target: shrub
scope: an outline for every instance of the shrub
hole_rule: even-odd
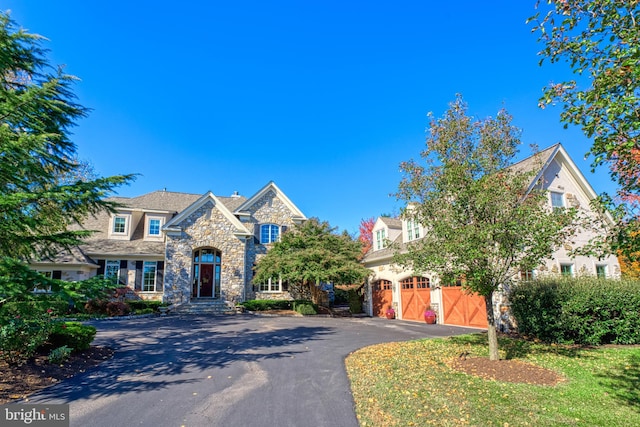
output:
[[[47,314],[41,314],[37,313],[30,316],[16,316],[0,326],[0,357],[9,364],[16,365],[23,363],[31,357],[36,351],[41,346],[46,342],[52,328],[51,320]]]
[[[351,289],[348,291],[349,309],[352,314],[361,313],[363,309],[362,300],[357,290],[355,289]]]
[[[91,314],[106,314],[106,307],[109,301],[101,299],[90,299],[85,303],[84,308],[86,313]]]
[[[48,342],[55,348],[63,346],[69,347],[76,351],[88,349],[96,334],[96,328],[92,326],[83,324],[79,322],[68,321],[66,322],[54,322],[54,327],[52,332],[49,337]]]
[[[6,319],[15,318],[16,316],[25,317],[31,317],[34,313],[38,313],[42,314],[46,313],[51,316],[63,316],[69,311],[70,307],[69,303],[58,299],[48,298],[38,300],[22,301],[13,301],[7,302],[0,307],[0,319]]]
[[[338,305],[347,304],[348,304],[349,300],[349,291],[342,289],[338,288],[334,288],[334,304]]]
[[[280,310],[288,310],[292,309],[292,300],[250,300],[242,303],[241,305],[245,307],[246,310],[253,311]]]
[[[107,315],[112,316],[123,316],[128,314],[132,311],[128,304],[123,302],[117,301],[112,301],[107,303],[106,307],[106,311]]]
[[[155,313],[155,311],[157,311],[152,308],[145,308],[141,309],[137,309],[133,311],[134,314],[139,315],[150,314]]]
[[[159,307],[164,304],[160,301],[135,300],[126,300],[127,305],[128,304],[132,311],[136,312],[139,310],[151,309],[153,313],[153,311],[157,311]]]
[[[72,349],[66,346],[62,346],[54,349],[50,351],[48,358],[50,363],[55,364],[61,364],[68,359],[71,354]]]
[[[300,303],[295,305],[295,311],[303,315],[316,315],[317,311],[313,304],[307,303]]]
[[[544,280],[520,284],[514,287],[510,295],[511,307],[520,332],[547,342],[560,342],[592,345],[609,344],[640,344],[640,281],[599,280],[586,278],[565,280]]]

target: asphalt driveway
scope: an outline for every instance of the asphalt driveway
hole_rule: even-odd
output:
[[[321,426],[340,427],[357,426],[349,384],[344,367],[344,358],[352,351],[376,343],[448,336],[478,331],[474,329],[373,318],[269,317],[246,315],[208,317],[171,315],[162,317],[95,322],[99,332],[93,344],[110,346],[116,350],[114,358],[85,373],[56,385],[31,397],[30,403],[70,403],[70,421],[72,426],[108,427],[142,425],[159,427],[170,426]]]

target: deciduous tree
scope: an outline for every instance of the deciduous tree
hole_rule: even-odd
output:
[[[574,73],[575,78],[550,83],[540,101],[541,108],[556,102],[562,104],[561,120],[566,126],[570,124],[580,126],[587,137],[594,141],[588,151],[593,157],[592,167],[608,165],[612,177],[620,186],[619,197],[603,196],[603,206],[609,208],[618,225],[609,238],[612,253],[620,252],[631,258],[636,258],[640,250],[640,225],[638,221],[640,190],[640,25],[640,2],[636,0],[549,0],[543,4],[535,4],[538,11],[530,20],[534,24],[533,31],[539,33],[539,41],[543,44],[541,64],[546,60],[552,63],[565,62]]]
[[[312,295],[314,302],[318,303],[319,286],[323,283],[332,283],[336,285],[361,283],[369,274],[369,270],[362,266],[358,261],[361,255],[361,242],[350,237],[348,233],[336,234],[336,229],[331,227],[328,222],[321,222],[316,218],[312,218],[302,224],[294,227],[282,234],[281,238],[257,263],[253,280],[256,284],[265,283],[270,279],[280,279],[289,283],[289,287],[300,292]]]
[[[540,264],[572,231],[570,226],[575,212],[571,210],[551,210],[547,205],[547,195],[539,186],[531,186],[533,177],[537,171],[510,167],[517,153],[520,131],[511,124],[511,116],[502,109],[495,118],[475,119],[467,114],[467,106],[459,95],[443,117],[438,119],[431,118],[425,149],[421,152],[422,162],[410,161],[400,164],[403,175],[397,195],[407,206],[401,214],[403,218],[417,221],[424,226],[424,238],[409,243],[403,250],[397,250],[395,261],[420,273],[434,273],[444,282],[451,282],[463,277],[464,288],[483,296],[486,302],[490,358],[499,359],[495,317],[493,307],[493,295],[501,286],[508,285],[520,269],[530,269]]]
[[[373,244],[373,228],[375,224],[375,218],[372,217],[368,218],[363,218],[360,223],[359,228],[359,235],[358,239],[362,244],[362,256],[364,256],[371,248]]]

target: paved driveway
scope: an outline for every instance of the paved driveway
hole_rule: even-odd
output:
[[[30,403],[70,403],[71,426],[135,426],[316,426],[345,427],[358,425],[353,408],[353,401],[344,367],[344,358],[353,350],[376,343],[446,336],[478,331],[473,329],[374,318],[272,317],[244,315],[211,317],[174,315],[165,317],[95,322],[99,332],[94,344],[111,346],[116,350],[115,357],[96,368],[31,397]]]

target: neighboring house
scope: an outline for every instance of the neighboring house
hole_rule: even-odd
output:
[[[180,304],[198,300],[219,300],[234,303],[254,298],[289,298],[286,285],[276,280],[253,286],[252,281],[254,265],[287,228],[307,220],[304,215],[274,183],[270,182],[249,198],[235,194],[230,197],[219,197],[210,192],[202,195],[162,191],[157,191],[133,198],[115,197],[111,199],[123,205],[113,214],[103,213],[90,217],[82,224],[82,228],[97,231],[81,245],[46,262],[32,263],[32,268],[52,277],[71,281],[87,279],[96,275],[105,275],[132,289],[141,298]]]
[[[388,307],[393,307],[398,318],[409,320],[423,320],[423,311],[430,305],[438,314],[440,323],[481,327],[487,326],[484,298],[477,295],[470,295],[463,292],[461,286],[441,287],[436,274],[417,275],[393,263],[394,250],[390,248],[390,243],[400,248],[408,242],[422,237],[425,230],[416,222],[380,217],[373,227],[373,246],[362,262],[372,270],[366,300],[368,315],[384,317]],[[591,212],[590,203],[597,195],[561,145],[557,144],[512,166],[519,169],[532,171],[541,168],[532,181],[532,186],[539,182],[548,192],[550,207],[572,207]],[[520,273],[522,278],[530,278],[545,275],[565,275],[569,276],[588,275],[606,278],[619,278],[620,266],[615,255],[600,260],[594,257],[579,256],[572,259],[567,253],[573,248],[566,245],[557,251],[537,269]],[[593,235],[583,230],[575,239],[576,245],[586,243]],[[496,307],[496,314],[500,313],[499,307]]]

